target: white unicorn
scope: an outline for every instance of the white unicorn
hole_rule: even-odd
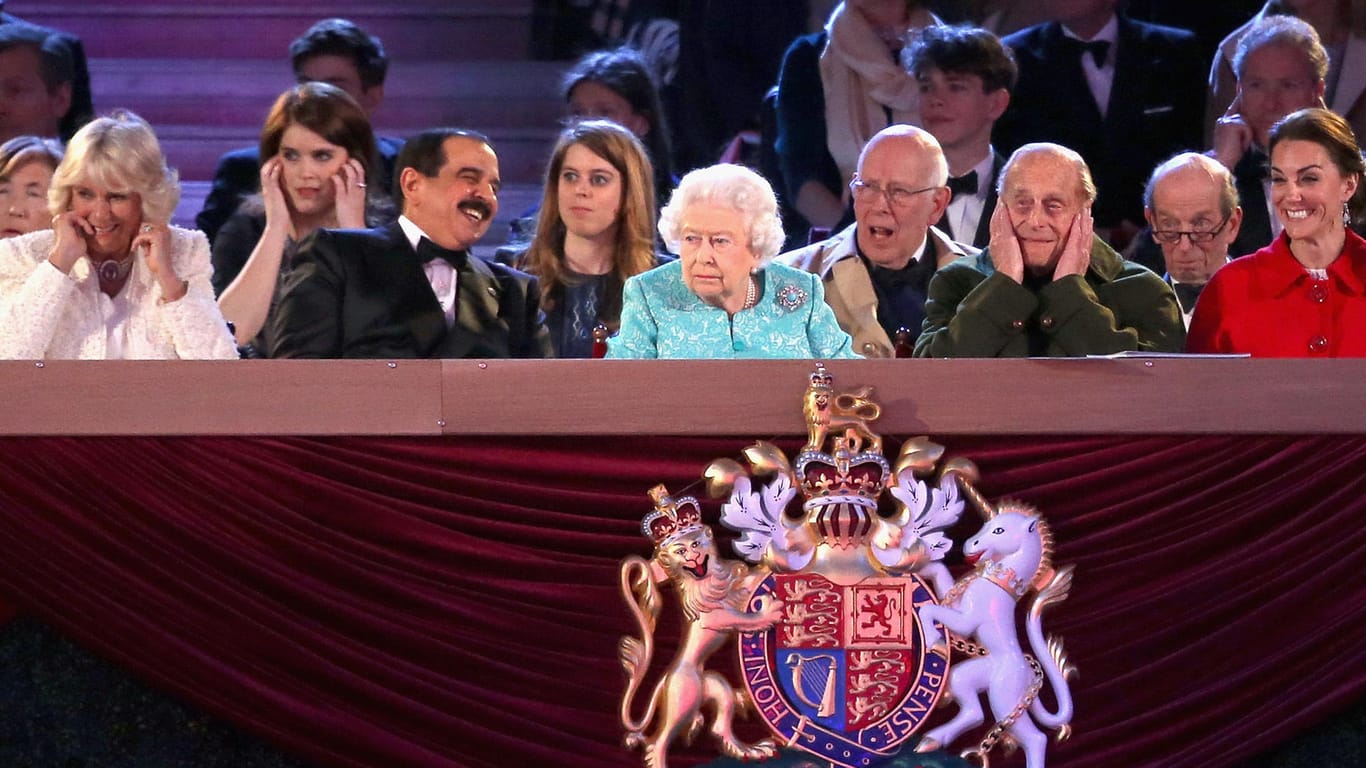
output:
[[[1044,639],[1041,618],[1043,609],[1068,597],[1073,567],[1052,568],[1052,535],[1046,523],[1032,507],[1008,502],[996,510],[969,490],[969,495],[988,518],[983,527],[962,548],[969,564],[977,564],[977,569],[957,582],[940,605],[925,605],[918,609],[927,647],[946,643],[937,623],[962,638],[975,638],[976,643],[955,638],[953,647],[975,657],[952,667],[948,689],[961,709],[950,721],[927,732],[915,749],[927,753],[949,745],[965,731],[985,721],[980,696],[986,694],[995,723],[976,748],[962,753],[964,758],[976,758],[985,768],[988,753],[1003,736],[1024,748],[1027,768],[1044,768],[1047,738],[1037,725],[1056,730],[1059,742],[1069,736],[1073,708],[1068,680],[1076,671],[1067,661],[1059,638]],[[1033,656],[1021,651],[1014,610],[1018,601],[1035,589],[1035,595],[1029,600],[1026,630]],[[1056,698],[1058,711],[1048,712],[1038,697],[1046,679]]]

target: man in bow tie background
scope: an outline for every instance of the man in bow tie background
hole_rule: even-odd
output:
[[[470,256],[469,248],[485,234],[498,208],[499,161],[487,138],[472,131],[444,128],[428,130],[407,141],[397,159],[397,188],[403,212],[398,221],[385,227],[363,230],[320,230],[302,243],[275,316],[276,357],[317,358],[508,358],[549,357],[551,348],[539,302],[537,279],[506,266]]]
[[[1200,49],[1192,32],[1136,21],[1122,13],[1123,0],[1039,0],[1051,21],[1010,34],[1002,41],[1012,49],[1020,73],[1010,106],[995,126],[994,147],[1007,154],[1030,142],[1053,142],[1079,151],[1092,171],[1099,194],[1093,210],[1097,232],[1120,249],[1136,234],[1142,221],[1141,191],[1153,166],[1180,151],[1201,149],[1208,58]]]
[[[948,172],[943,152],[934,137],[922,128],[894,124],[877,133],[863,148],[851,188],[856,223],[826,240],[778,257],[779,262],[822,276],[826,299],[842,328],[852,337],[854,350],[866,357],[909,356],[924,319],[924,304],[929,280],[936,270],[957,258],[978,252],[975,248],[955,242],[933,227],[949,204],[950,194],[945,184]],[[898,351],[897,332],[903,328],[907,331]]]
[[[1010,103],[1010,89],[1014,86],[1017,70],[1010,53],[992,32],[976,27],[936,26],[925,29],[905,54],[907,68],[920,84],[921,124],[938,140],[948,165],[951,200],[938,227],[951,238],[981,248],[989,243],[989,220],[997,202],[996,179],[1006,159],[991,146],[992,128]]]
[[[1213,273],[1229,260],[1231,247],[1238,235],[1243,216],[1231,172],[1216,160],[1198,153],[1184,153],[1165,162],[1156,168],[1144,192],[1146,218],[1161,249],[1165,266],[1164,278],[1175,290],[1185,324],[1188,329],[1196,300]]]

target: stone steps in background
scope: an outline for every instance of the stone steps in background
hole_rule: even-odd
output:
[[[277,61],[141,59],[93,59],[89,62],[98,113],[122,107],[140,114],[154,126],[171,162],[186,180],[210,180],[216,160],[226,151],[258,142],[261,123],[278,94],[293,84],[286,63]],[[473,128],[489,135],[499,151],[501,172],[506,183],[536,183],[564,112],[557,85],[565,64],[553,62],[507,61],[438,62],[395,62],[386,81],[386,97],[374,119],[380,134],[402,137],[430,126],[445,125]]]
[[[568,63],[527,61],[534,0],[336,0],[326,3],[248,1],[234,4],[191,0],[56,0],[8,0],[6,10],[22,18],[80,35],[89,58],[96,113],[126,107],[147,119],[156,130],[171,164],[181,173],[182,197],[174,221],[191,226],[207,192],[217,159],[226,151],[257,143],[262,120],[278,94],[294,84],[287,53],[289,43],[319,19],[333,16],[351,19],[382,39],[391,60],[384,101],[374,118],[377,134],[402,137],[437,124],[471,128],[488,134],[497,147],[504,185],[499,212],[479,252],[486,255],[505,240],[508,223],[539,201],[544,164],[564,110],[558,83]]]
[[[215,3],[204,0],[122,0],[118,2],[10,0],[5,10],[29,21],[58,28],[81,36],[89,56],[108,58],[232,58],[286,61],[288,44],[317,20],[328,17],[347,17],[381,39],[392,60],[513,60],[527,57],[533,0],[394,0],[390,2],[331,0],[326,3],[294,2],[265,3],[261,2]]]

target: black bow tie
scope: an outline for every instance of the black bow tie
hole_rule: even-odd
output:
[[[1105,66],[1111,43],[1103,40],[1083,41],[1073,38],[1067,38],[1078,55],[1089,52],[1098,68],[1102,68]]]
[[[467,251],[455,251],[439,246],[425,237],[420,237],[416,249],[416,253],[420,261],[424,264],[428,263],[435,259],[442,259],[456,269],[460,269],[465,266]]]
[[[978,191],[978,173],[974,170],[962,176],[949,178],[947,182],[947,186],[951,192],[951,199],[955,199],[961,194],[975,196]]]
[[[1194,307],[1197,300],[1204,287],[1204,284],[1196,284],[1174,283],[1172,286],[1178,298],[1182,311],[1189,312]]]

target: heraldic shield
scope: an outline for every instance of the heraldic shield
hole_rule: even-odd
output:
[[[935,705],[947,681],[948,660],[943,649],[929,650],[919,629],[916,608],[936,602],[933,594],[919,577],[870,577],[852,585],[839,585],[818,574],[771,574],[758,588],[753,597],[775,596],[784,602],[784,619],[766,632],[744,634],[739,641],[741,666],[747,691],[761,717],[782,740],[840,766],[865,766],[883,757],[918,730]]]
[[[881,414],[869,387],[837,394],[827,369],[818,364],[802,401],[808,440],[792,460],[774,444],[760,441],[742,452],[748,467],[731,458],[715,459],[703,473],[710,496],[724,499],[719,522],[739,535],[732,546],[745,563],[722,559],[695,497],[672,497],[662,485],[650,491],[656,505],[642,522],[642,533],[655,545],[651,561],[632,555],[621,562],[621,588],[641,634],[621,638],[619,659],[628,678],[620,713],[628,747],[642,749],[646,768],[666,768],[670,745],[689,740],[706,726],[725,755],[747,761],[775,757],[780,747],[797,748],[841,768],[870,768],[911,745],[919,751],[938,751],[984,721],[978,697],[988,693],[995,721],[975,749],[962,753],[984,765],[997,742],[1023,746],[1029,768],[1043,768],[1042,725],[1066,734],[1072,706],[1067,680],[1072,673],[1059,640],[1044,637],[1039,617],[1043,608],[1067,598],[1072,569],[1052,567],[1052,535],[1033,508],[1013,503],[994,508],[975,488],[977,468],[964,458],[940,462],[945,450],[923,436],[904,441],[894,464],[882,454],[882,438],[869,427]],[[678,653],[639,708],[634,700],[644,692],[664,583],[673,586],[684,614]],[[953,543],[944,532],[959,520],[968,501],[987,524],[962,549],[973,571],[956,582],[943,561]],[[748,711],[757,712],[776,737],[748,744],[734,736],[733,719]],[[743,688],[706,664],[733,637]],[[961,704],[959,714],[912,741],[945,695]],[[1016,638],[1015,605],[1028,597],[1028,655]],[[1059,710],[1048,712],[1037,697],[1046,684],[1053,689]],[[952,651],[970,658],[951,665]]]

